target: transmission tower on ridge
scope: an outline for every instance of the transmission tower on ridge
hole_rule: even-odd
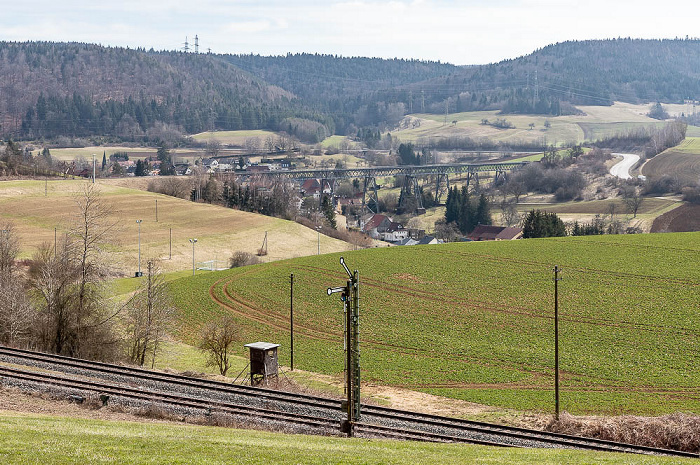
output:
[[[183,50],[186,54],[189,50],[189,44],[187,36],[186,37],[184,44]]]
[[[198,54],[199,43],[198,42],[198,35],[195,35],[195,54]]]

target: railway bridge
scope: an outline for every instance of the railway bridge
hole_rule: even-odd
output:
[[[376,178],[392,176],[405,176],[403,192],[417,196],[418,208],[422,208],[422,201],[418,182],[419,178],[426,178],[433,177],[435,181],[435,198],[438,203],[449,190],[449,176],[466,176],[467,185],[479,182],[479,174],[494,173],[494,183],[507,178],[508,173],[521,168],[530,162],[506,162],[502,163],[409,165],[347,168],[308,169],[260,172],[245,174],[238,173],[238,177],[250,177],[255,176],[272,180],[294,180],[301,181],[311,179],[318,179],[322,186],[326,183],[331,186],[331,196],[334,192],[338,181],[346,179],[364,179],[362,206],[377,214],[369,205],[373,203],[375,210],[378,203],[377,185]]]

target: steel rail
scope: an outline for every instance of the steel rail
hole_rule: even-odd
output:
[[[461,438],[461,442],[474,442],[478,439],[465,438],[451,434],[439,434],[415,430],[420,427],[429,427],[496,436],[511,439],[552,445],[556,447],[570,447],[595,450],[678,456],[693,458],[700,458],[699,454],[615,442],[528,429],[405,411],[384,407],[362,404],[363,422],[357,423],[363,428],[376,427],[377,430],[387,430],[395,431],[394,437],[417,435],[421,434],[428,438],[434,434],[446,441],[454,441],[453,437]],[[326,398],[240,385],[234,385],[215,381],[194,379],[183,376],[72,358],[4,347],[0,346],[0,355],[94,372],[159,382],[234,395],[252,396],[267,401],[283,402],[339,412],[341,402]],[[366,423],[367,417],[375,417],[386,420],[404,422],[412,425],[410,430],[404,430],[400,427],[393,427]],[[212,400],[209,404],[224,405],[232,405]],[[75,381],[78,390],[82,381]],[[338,419],[323,419],[338,423]],[[246,409],[255,409],[255,407],[240,406]],[[183,397],[168,394],[173,398]],[[138,391],[143,395],[144,391]]]
[[[236,404],[231,404],[188,396],[176,395],[160,391],[143,390],[126,386],[117,386],[85,380],[80,380],[62,377],[46,373],[33,372],[5,367],[0,367],[0,378],[4,377],[9,378],[83,391],[148,402],[155,402],[180,407],[204,410],[208,413],[216,412],[234,415],[254,415],[256,419],[263,419],[288,422],[309,426],[338,428],[340,424],[339,420],[335,419],[283,412]]]
[[[320,406],[340,410],[341,401],[322,397],[278,391],[264,388],[233,384],[218,381],[198,379],[185,376],[111,364],[62,356],[0,346],[0,354],[50,364],[54,363],[81,370],[87,370],[119,376],[127,376],[150,381],[169,383],[179,386],[203,389],[209,389],[213,391],[228,394],[250,396],[265,400],[286,401],[316,407]]]

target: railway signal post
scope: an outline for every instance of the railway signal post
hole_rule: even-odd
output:
[[[339,260],[349,277],[345,286],[326,289],[328,294],[341,293],[341,298],[343,302],[344,314],[345,338],[344,342],[346,357],[345,363],[346,367],[346,401],[342,404],[347,413],[347,419],[342,426],[342,430],[351,438],[354,433],[354,423],[360,419],[361,408],[360,391],[359,335],[359,275],[357,269],[352,274],[345,263],[343,256]]]

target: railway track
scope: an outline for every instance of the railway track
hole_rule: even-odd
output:
[[[54,389],[76,396],[83,396],[87,393],[100,398],[129,404],[156,405],[174,412],[202,415],[223,415],[241,420],[295,428],[303,432],[322,434],[339,434],[344,417],[340,401],[326,398],[212,381],[122,366],[75,359],[0,346],[0,382],[25,388]],[[441,442],[456,442],[511,447],[570,448],[604,451],[700,458],[698,454],[607,441],[411,412],[363,404],[361,420],[353,426],[356,435],[364,437],[378,437]]]

